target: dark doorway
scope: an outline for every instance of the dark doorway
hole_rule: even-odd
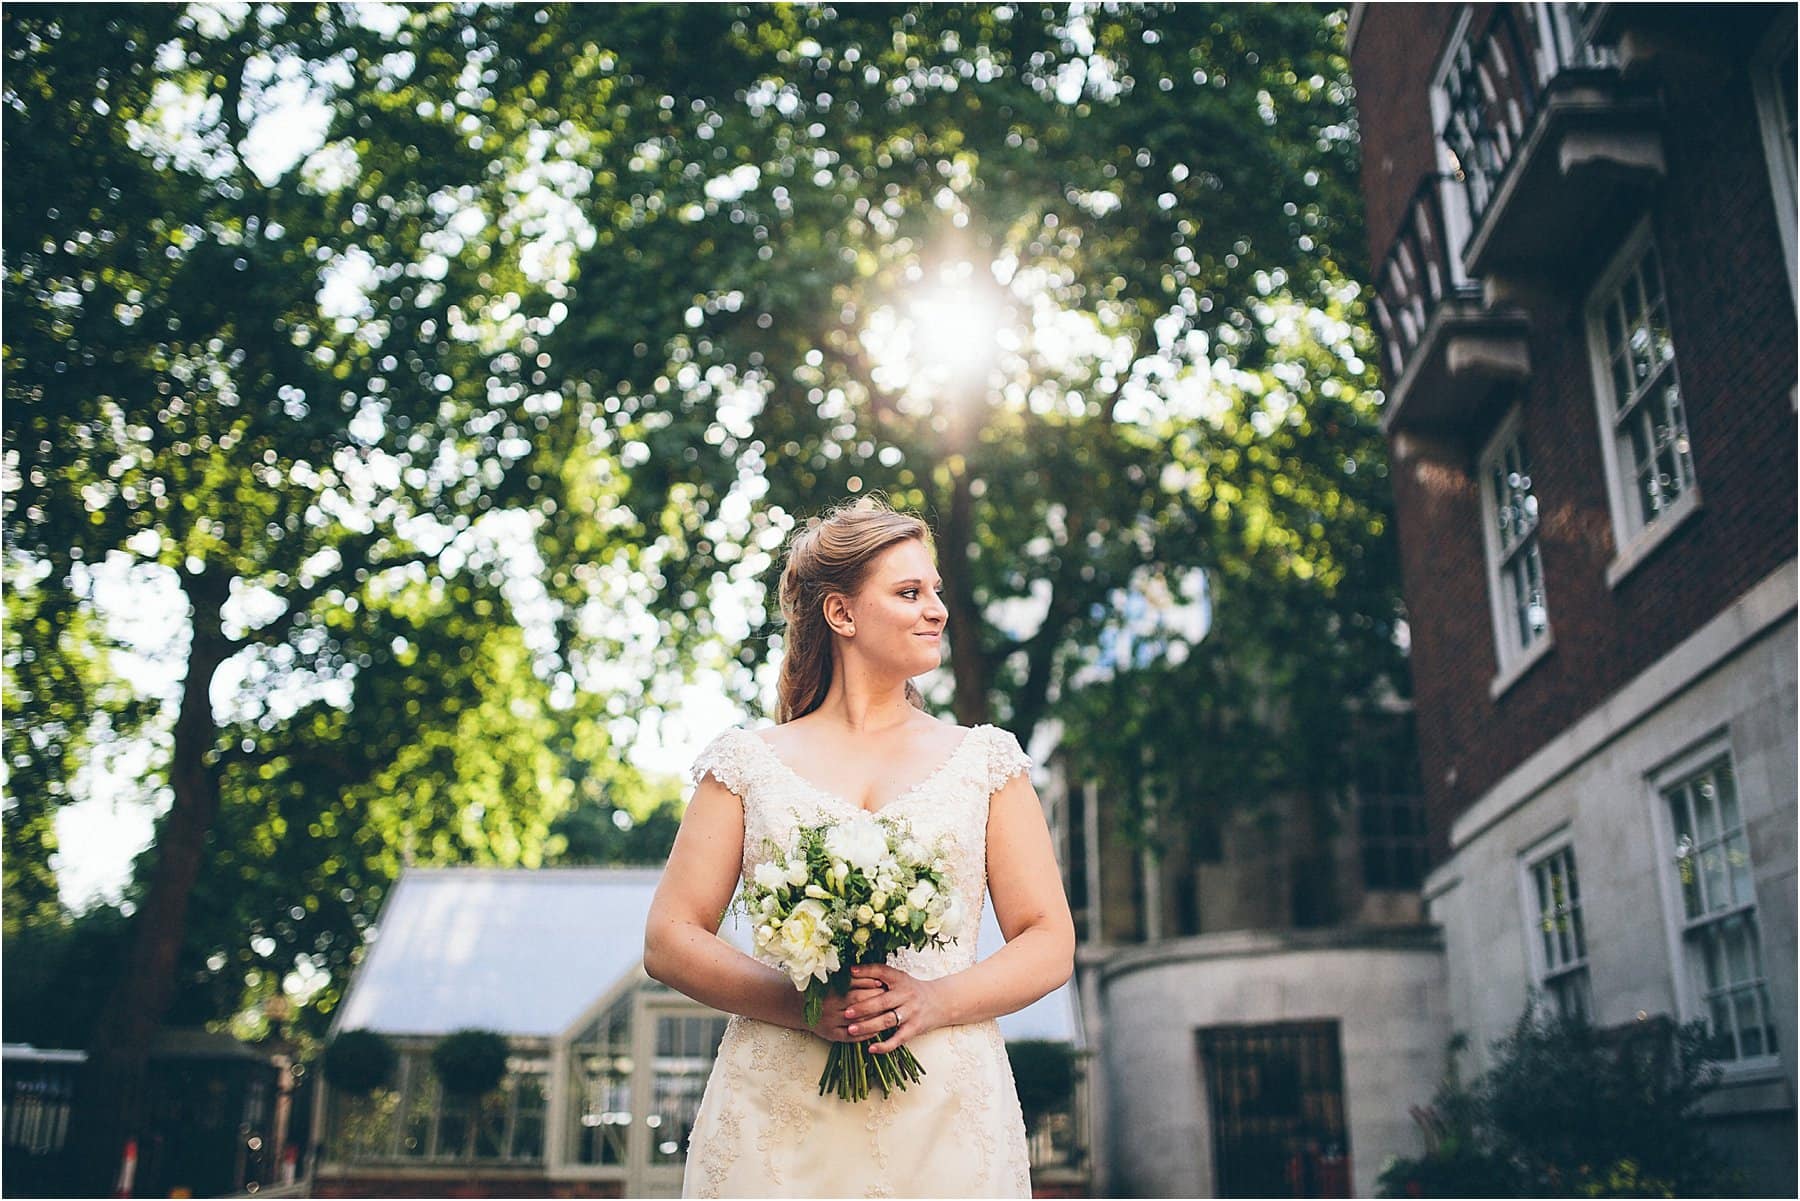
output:
[[[1347,1197],[1351,1195],[1350,1145],[1344,1117],[1339,1025],[1335,1020],[1246,1026],[1221,1026],[1197,1031],[1210,1113],[1216,1197]]]

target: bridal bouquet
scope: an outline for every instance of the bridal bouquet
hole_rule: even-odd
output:
[[[867,815],[798,829],[785,849],[768,842],[766,861],[758,865],[742,894],[743,909],[753,924],[756,949],[779,965],[805,995],[804,1014],[809,1026],[818,1022],[827,990],[848,993],[852,965],[885,961],[895,951],[947,945],[962,934],[966,915],[952,888],[946,859],[911,836],[906,827],[895,820]],[[874,1055],[867,1049],[873,1038],[851,1043],[833,1042],[819,1084],[820,1095],[833,1087],[843,1100],[865,1100],[873,1083],[887,1094],[921,1078],[925,1070],[905,1045],[892,1054]]]

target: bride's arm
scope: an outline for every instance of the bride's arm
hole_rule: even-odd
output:
[[[739,879],[744,830],[741,800],[709,774],[702,778],[687,808],[648,915],[644,939],[644,969],[654,979],[713,1008],[796,1029],[805,1029],[801,994],[784,974],[760,963],[715,936]]]
[[[991,797],[986,834],[988,885],[998,923],[1006,941],[1000,950],[969,968],[935,981],[940,1025],[974,1023],[1020,1010],[1062,985],[1072,976],[1076,934],[1041,803],[1027,775],[1019,773]],[[864,1008],[858,1005],[853,1016],[864,1018]]]

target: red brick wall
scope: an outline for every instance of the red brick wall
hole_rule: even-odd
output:
[[[1422,764],[1435,853],[1442,856],[1450,824],[1500,778],[1724,608],[1796,551],[1795,414],[1788,395],[1796,380],[1795,317],[1746,63],[1755,43],[1742,38],[1733,54],[1704,70],[1663,77],[1663,135],[1669,175],[1648,198],[1653,231],[1662,259],[1702,509],[1613,590],[1603,576],[1615,552],[1582,308],[1586,294],[1562,295],[1532,309],[1532,374],[1523,399],[1522,423],[1540,504],[1541,549],[1554,647],[1495,703],[1487,691],[1496,670],[1477,487],[1469,471],[1483,434],[1474,430],[1464,444],[1412,455],[1404,439],[1396,444],[1393,476],[1405,592],[1409,609]],[[1379,5],[1367,9],[1355,56],[1359,101],[1375,95],[1382,105],[1362,112],[1363,136],[1397,161],[1421,162],[1424,148],[1386,148],[1431,137],[1428,125],[1394,111],[1428,112],[1429,67],[1450,26],[1439,6]],[[1394,212],[1419,181],[1374,170],[1371,155],[1363,176],[1374,237],[1392,239],[1376,228],[1377,214]],[[1375,240],[1374,262],[1386,255],[1388,241]]]

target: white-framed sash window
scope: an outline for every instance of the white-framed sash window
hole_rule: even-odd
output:
[[[1579,878],[1574,848],[1565,833],[1523,857],[1521,881],[1528,924],[1529,957],[1536,987],[1563,1016],[1591,1021],[1594,1015]]]
[[[1699,494],[1659,252],[1646,217],[1629,237],[1589,298],[1587,316],[1603,454],[1618,552],[1606,575],[1614,585],[1699,505]]]
[[[1712,1057],[1726,1064],[1749,1065],[1775,1062],[1779,1052],[1763,952],[1750,847],[1729,743],[1721,736],[1659,773],[1653,782],[1666,841],[1672,920],[1680,965],[1677,986],[1685,1018],[1704,1018],[1713,1034]]]
[[[1520,410],[1515,408],[1504,418],[1480,455],[1479,465],[1488,583],[1499,671],[1490,690],[1496,696],[1508,686],[1551,645],[1550,628],[1538,529],[1539,507],[1527,444],[1520,430]]]

